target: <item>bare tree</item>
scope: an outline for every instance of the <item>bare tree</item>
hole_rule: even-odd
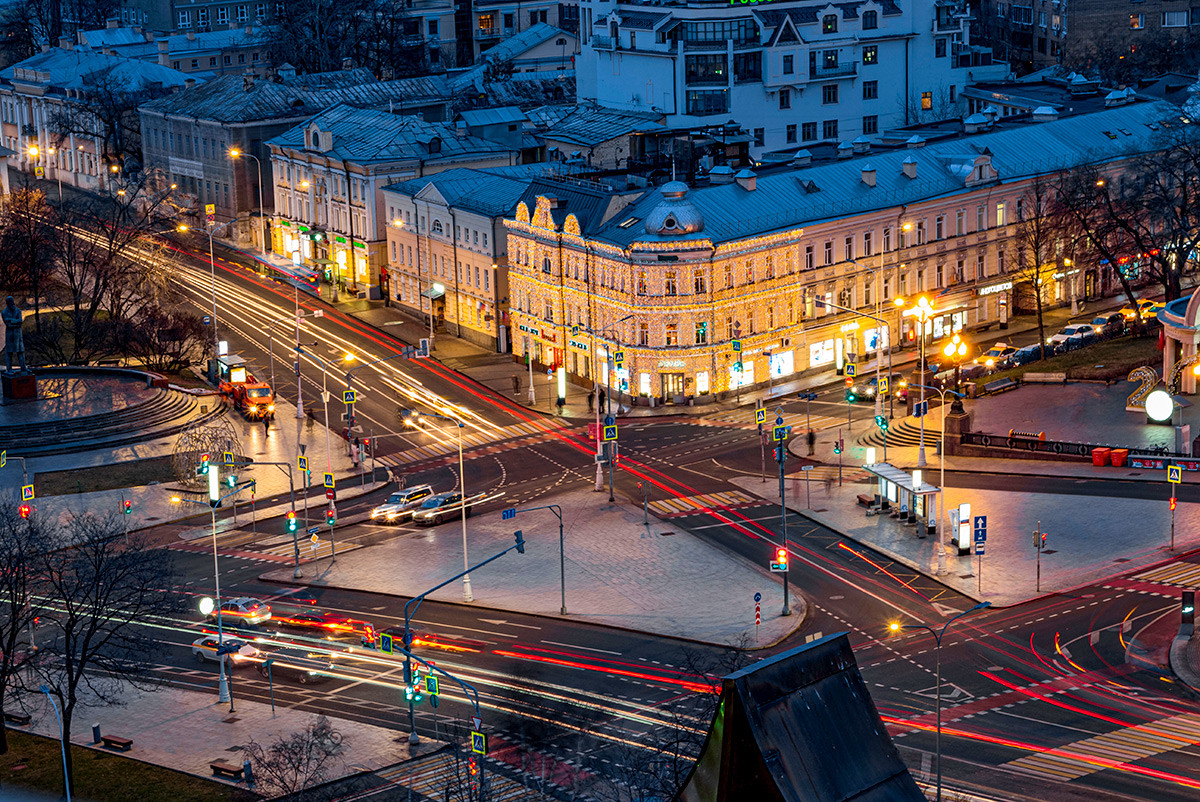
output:
[[[89,702],[117,704],[127,683],[142,689],[157,689],[159,681],[150,671],[154,656],[164,648],[143,626],[151,616],[169,615],[178,609],[183,596],[175,591],[176,575],[169,550],[154,547],[138,533],[122,537],[123,525],[115,514],[101,517],[90,513],[72,519],[51,532],[53,548],[36,564],[46,592],[44,620],[40,631],[48,634],[36,667],[39,678],[58,703],[62,721],[63,743],[69,747],[74,715],[84,693]],[[72,751],[66,748],[66,775],[71,778]]]
[[[38,569],[49,543],[42,520],[36,518],[21,518],[14,504],[0,504],[0,722],[10,702],[18,702],[25,687],[24,678],[26,671],[33,663],[37,654],[33,641],[33,629],[39,614],[38,600],[42,590],[42,578]],[[7,728],[0,725],[0,755],[8,752]]]
[[[1030,298],[1036,315],[1039,337],[1040,359],[1047,358],[1044,314],[1054,274],[1059,268],[1058,253],[1063,233],[1062,221],[1052,204],[1053,186],[1049,179],[1036,176],[1017,205],[1018,212],[1016,223],[1007,244],[1010,262],[1016,265],[1014,280],[1014,295],[1019,294],[1022,286],[1025,292],[1017,297]]]
[[[153,305],[145,307],[123,323],[118,334],[118,347],[127,355],[136,359],[147,369],[156,371],[175,372],[191,364],[192,357],[206,345],[206,332],[199,315],[180,310]]]
[[[106,20],[116,15],[120,0],[21,0],[5,6],[0,13],[0,46],[7,57],[3,64],[19,61],[37,54],[43,44],[57,45],[60,37],[66,36],[73,39],[79,30],[91,30],[105,27]]]
[[[10,292],[27,291],[33,299],[34,307],[33,311],[35,332],[42,328],[40,310],[42,295],[52,268],[52,253],[56,247],[59,232],[55,224],[55,213],[47,203],[43,191],[29,185],[27,177],[25,185],[17,187],[12,193],[0,199],[0,284]]]
[[[274,794],[298,801],[313,799],[311,790],[327,781],[338,762],[345,743],[322,714],[309,723],[305,729],[279,738],[266,747],[253,740],[241,747],[244,757],[252,763],[255,779]]]

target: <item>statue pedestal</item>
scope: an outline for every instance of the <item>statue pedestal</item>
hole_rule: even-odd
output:
[[[0,376],[2,383],[4,400],[33,400],[37,398],[37,384],[35,375],[31,373],[12,373],[5,371]]]

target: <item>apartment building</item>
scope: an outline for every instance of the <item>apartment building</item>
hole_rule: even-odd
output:
[[[1032,181],[1091,159],[1119,169],[1121,157],[1153,145],[1159,120],[1181,117],[1177,105],[1140,102],[1070,118],[998,122],[979,115],[963,122],[973,134],[933,141],[914,135],[905,147],[787,169],[733,172],[729,167],[714,168],[710,185],[695,189],[674,181],[626,203],[615,194],[583,201],[574,193],[550,185],[530,189],[508,223],[508,275],[515,356],[546,366],[562,366],[579,379],[600,379],[638,402],[704,400],[733,389],[871,358],[888,346],[912,346],[922,336],[932,343],[959,330],[1007,324],[1019,281],[1013,239],[1015,225],[1029,209],[1026,196]],[[1058,264],[1050,303],[1112,291],[1110,267],[1076,254],[1074,265]],[[924,294],[937,310],[923,328],[894,305],[896,301]],[[880,315],[885,325],[836,307]],[[605,365],[611,357],[614,371],[605,378]]]
[[[733,121],[752,135],[751,153],[754,157],[822,142],[834,143],[879,135],[884,129],[956,114],[960,92],[970,81],[1003,79],[1008,67],[993,62],[990,50],[970,44],[967,8],[948,0],[920,0],[902,5],[890,0],[868,0],[824,6],[798,0],[746,5],[696,0],[671,5],[617,0],[581,0],[581,54],[577,62],[579,97],[609,108],[661,112],[668,127],[711,127]]]

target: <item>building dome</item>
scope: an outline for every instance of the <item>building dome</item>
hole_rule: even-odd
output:
[[[676,236],[699,233],[705,228],[702,215],[686,197],[689,188],[684,182],[673,181],[666,184],[659,190],[662,198],[659,204],[652,209],[644,222],[646,233],[667,236]]]

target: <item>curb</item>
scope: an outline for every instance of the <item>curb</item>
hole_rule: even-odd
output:
[[[729,643],[708,641],[699,639],[639,629],[617,624],[607,624],[575,620],[568,616],[536,612],[529,612],[460,601],[434,600],[439,604],[451,605],[461,608],[479,611],[514,614],[552,621],[567,622],[578,625],[672,640],[706,646],[714,646],[732,648]],[[256,579],[262,582],[280,585],[315,587],[346,592],[365,593],[375,596],[382,596],[390,598],[411,599],[411,595],[374,591],[365,591],[361,589],[344,585],[324,584],[318,586],[311,583],[271,578],[266,574],[259,574]],[[804,615],[796,617],[796,625],[779,638],[764,644],[758,644],[742,649],[748,652],[772,648],[795,634],[809,618],[812,605],[806,601]]]
[[[1189,692],[1193,698],[1200,698],[1200,675],[1193,671],[1186,656],[1186,649],[1190,640],[1188,636],[1180,634],[1172,640],[1168,654],[1168,665],[1172,673]]]

